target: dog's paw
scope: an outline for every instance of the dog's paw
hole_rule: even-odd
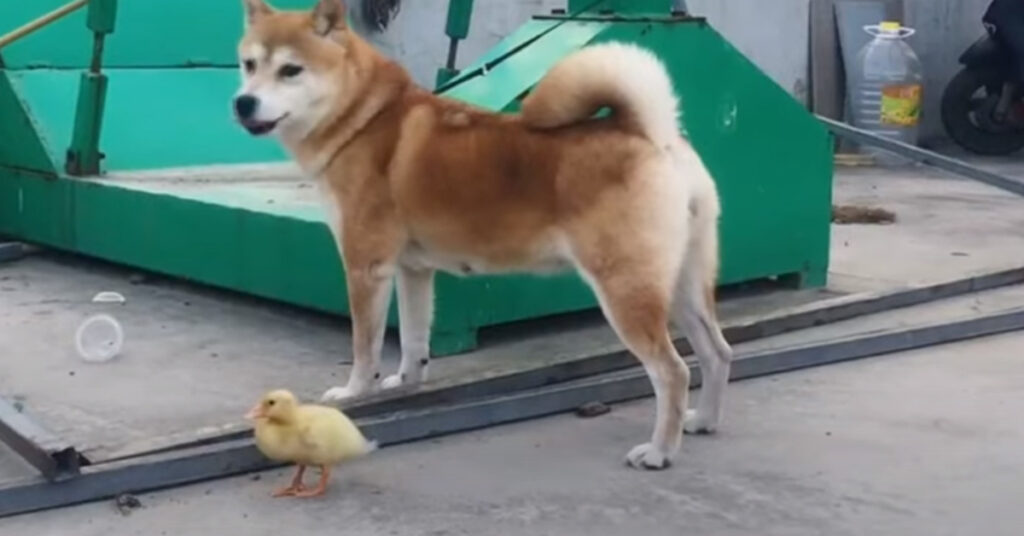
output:
[[[391,389],[403,386],[407,386],[420,384],[426,380],[426,368],[422,367],[417,370],[415,369],[411,372],[404,372],[400,370],[398,373],[386,377],[380,384],[382,389]]]
[[[650,443],[646,443],[637,446],[630,450],[626,457],[626,463],[631,467],[644,470],[660,470],[668,468],[671,464],[670,457],[654,445]]]
[[[321,400],[323,402],[338,402],[353,399],[365,393],[347,386],[345,387],[334,387],[329,389],[322,395]]]
[[[382,389],[393,389],[401,386],[406,383],[404,375],[398,374],[393,374],[386,377],[382,380],[380,385]]]
[[[687,409],[684,424],[684,432],[688,434],[698,435],[711,434],[715,432],[717,427],[717,422],[713,419],[700,415],[698,411],[694,409]]]

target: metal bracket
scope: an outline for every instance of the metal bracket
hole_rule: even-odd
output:
[[[90,0],[86,26],[93,32],[93,47],[89,70],[81,74],[71,143],[66,155],[65,171],[70,175],[98,175],[101,171],[101,160],[105,157],[99,148],[107,90],[108,79],[102,72],[102,61],[106,36],[114,31],[117,8],[117,0]]]
[[[7,445],[28,463],[38,470],[47,481],[59,481],[77,476],[80,472],[80,466],[89,462],[75,448],[38,424],[17,405],[0,396],[0,441]]]

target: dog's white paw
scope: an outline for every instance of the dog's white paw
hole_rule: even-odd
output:
[[[403,375],[399,374],[393,374],[386,377],[382,380],[380,385],[382,389],[391,389],[396,388],[401,386],[405,383],[405,379]]]
[[[646,443],[637,446],[630,450],[626,457],[627,464],[633,468],[647,470],[660,470],[668,468],[671,464],[671,461],[667,454],[651,443]]]
[[[322,395],[321,400],[323,402],[338,402],[358,397],[364,393],[347,386],[345,387],[334,387],[329,389]]]
[[[715,432],[717,427],[717,422],[713,419],[702,415],[695,409],[688,409],[685,414],[684,429],[685,433],[697,435],[700,434],[711,434]]]
[[[427,376],[425,367],[421,367],[410,372],[405,372],[401,370],[397,373],[387,377],[380,383],[381,389],[393,389],[401,386],[416,385],[425,381]]]

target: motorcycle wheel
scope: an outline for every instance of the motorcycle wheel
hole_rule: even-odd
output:
[[[983,155],[1007,155],[1024,148],[1024,129],[1006,125],[994,130],[987,125],[994,120],[986,120],[979,114],[990,113],[1006,78],[999,71],[993,70],[965,68],[956,74],[946,87],[943,93],[941,103],[941,119],[947,133],[956,143],[969,151]]]

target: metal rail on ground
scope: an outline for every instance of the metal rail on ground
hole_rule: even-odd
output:
[[[820,121],[832,132],[836,135],[856,142],[877,147],[897,154],[914,161],[923,163],[1006,191],[1024,197],[1024,182],[968,164],[962,160],[943,155],[902,142],[889,139],[829,118],[817,116]]]
[[[80,477],[54,484],[35,481],[0,488],[0,517],[110,498],[126,492],[144,492],[271,468],[280,465],[263,458],[249,439],[237,440],[117,462],[98,464],[84,469]],[[483,398],[459,404],[448,404],[412,411],[400,411],[390,415],[360,420],[359,424],[367,434],[385,446],[566,412],[588,402],[616,403],[650,396],[651,387],[644,370],[633,368],[514,393]],[[1024,329],[1024,309],[1016,308],[995,313],[916,327],[891,330],[822,343],[738,356],[732,371],[732,381],[788,371]],[[693,385],[700,384],[699,368],[694,365]]]
[[[413,408],[460,402],[503,393],[510,393],[623,369],[635,365],[637,361],[619,346],[606,351],[590,355],[553,357],[543,365],[529,364],[491,370],[475,375],[447,378],[430,382],[417,389],[398,389],[368,397],[344,408],[347,413],[354,418],[366,418]],[[852,294],[773,312],[767,315],[724,326],[724,332],[728,340],[734,344],[842,321],[881,312],[1011,285],[1024,283],[1024,268],[1014,268],[931,284],[914,285],[881,291]],[[224,425],[217,433],[201,435],[194,433],[164,437],[126,445],[99,461],[107,461],[237,439],[248,433],[243,422],[233,427]],[[684,355],[690,353],[687,341],[680,340],[676,343]]]
[[[88,463],[73,446],[39,424],[33,419],[17,404],[0,397],[0,441],[8,446],[25,461],[36,469],[46,481],[54,482],[78,476],[82,463]]]
[[[5,242],[0,239],[0,263],[12,261],[22,258],[27,254],[27,248],[22,242]]]

